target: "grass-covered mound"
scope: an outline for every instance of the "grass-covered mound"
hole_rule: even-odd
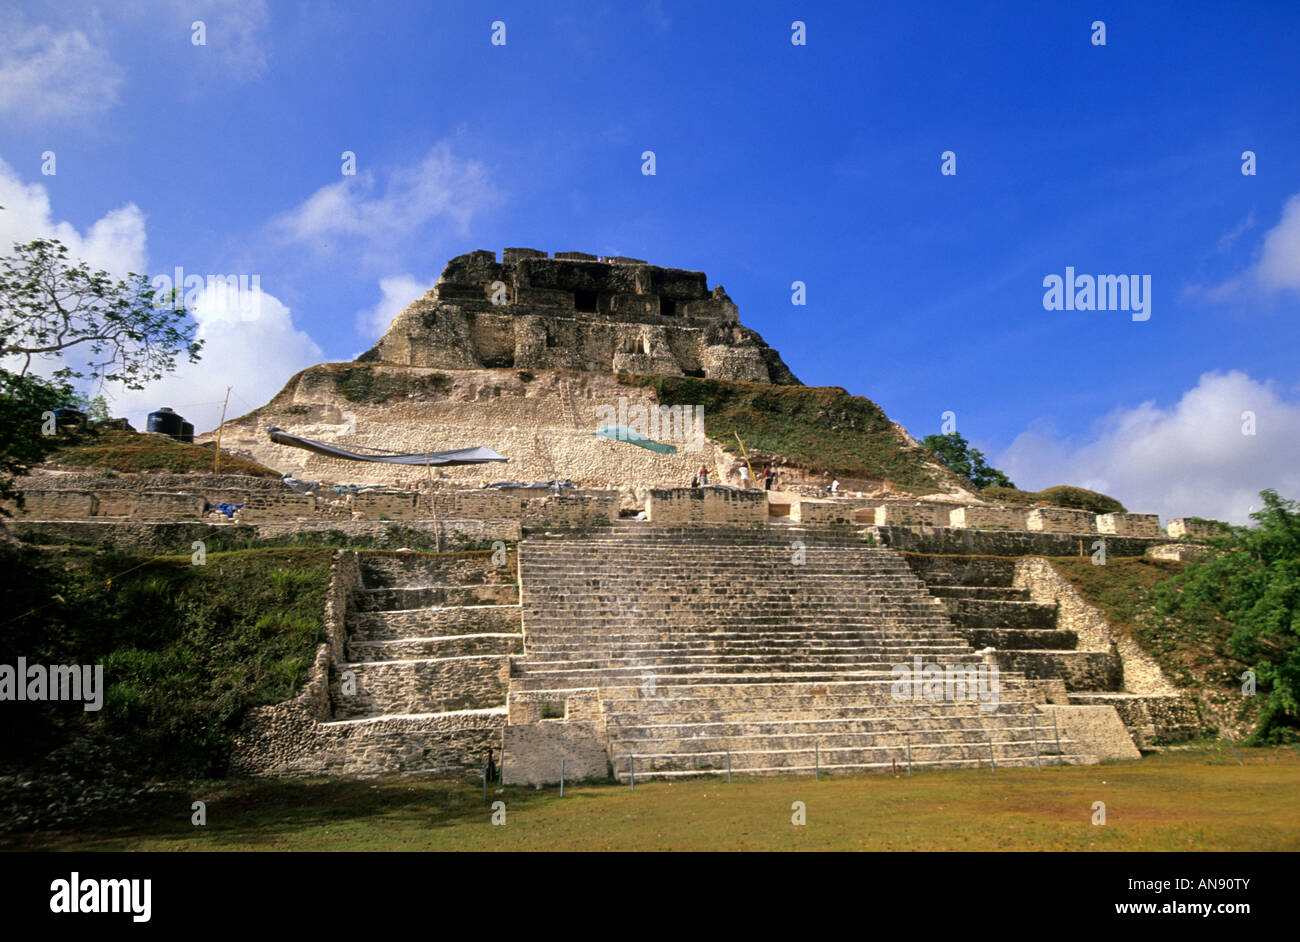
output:
[[[0,726],[0,755],[7,766],[21,766],[79,739],[111,744],[114,757],[142,775],[217,775],[224,771],[231,738],[246,707],[284,701],[304,682],[320,638],[332,550],[326,548],[253,550],[208,554],[205,565],[193,565],[189,555],[151,559],[83,549],[43,550],[3,549],[6,579],[0,587],[0,663],[14,665],[20,655],[30,664],[103,664],[106,691],[100,712],[85,711],[81,703],[5,702],[7,722]]]
[[[46,467],[134,472],[211,473],[214,469],[214,450],[210,447],[180,442],[163,435],[136,432],[122,429],[97,429],[91,428],[69,437],[47,460]],[[218,471],[222,473],[279,479],[280,473],[248,459],[231,454],[222,450]]]
[[[1120,501],[1106,495],[1079,487],[1059,485],[1036,492],[1004,487],[986,487],[979,494],[985,500],[992,503],[1019,505],[1038,505],[1086,510],[1097,514],[1123,513],[1127,510]]]
[[[877,404],[863,397],[850,395],[840,387],[787,386],[684,377],[618,375],[623,384],[654,387],[661,405],[703,405],[709,438],[730,451],[740,453],[734,435],[739,435],[751,457],[776,455],[803,469],[839,476],[877,479],[919,495],[968,485],[940,463],[930,451],[907,441]]]

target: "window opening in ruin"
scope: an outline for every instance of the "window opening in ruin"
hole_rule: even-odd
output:
[[[597,293],[593,291],[574,291],[574,302],[576,311],[586,313],[597,313]]]
[[[660,299],[660,314],[667,316],[672,316],[676,314],[676,301],[672,299],[661,298]]]

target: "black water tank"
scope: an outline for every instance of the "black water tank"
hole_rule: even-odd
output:
[[[174,438],[180,438],[183,420],[181,416],[175,413],[169,407],[163,407],[158,410],[149,414],[147,418],[147,432],[164,434]]]
[[[194,424],[187,422],[182,422],[181,429],[180,441],[186,443],[193,443],[194,439]]]
[[[62,407],[53,411],[57,427],[69,427],[78,426],[84,424],[86,420],[85,413],[73,407]]]

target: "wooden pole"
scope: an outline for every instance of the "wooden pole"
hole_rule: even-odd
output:
[[[739,445],[749,473],[750,486],[754,486],[754,473],[745,448],[737,432],[732,431]]]
[[[214,455],[214,474],[218,472],[220,452],[221,439],[231,386],[230,388],[228,385],[227,389],[217,433],[216,445]]]

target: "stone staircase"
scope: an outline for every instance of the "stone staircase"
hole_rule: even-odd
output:
[[[550,716],[563,716],[566,701],[595,695],[609,760],[618,779],[736,773],[769,774],[892,768],[894,764],[944,767],[1023,766],[1057,761],[1057,742],[1037,712],[1019,671],[1001,671],[996,701],[982,704],[973,698],[929,699],[895,696],[895,665],[938,665],[948,670],[986,668],[985,660],[955,631],[941,604],[896,552],[868,545],[852,533],[784,527],[778,529],[676,528],[627,523],[596,537],[528,539],[518,545],[525,655],[514,658],[509,695],[554,703]],[[1079,742],[1060,740],[1062,762],[1096,761]]]
[[[361,772],[430,770],[483,761],[489,748],[499,752],[500,731],[505,726],[505,700],[510,656],[522,650],[521,612],[515,565],[493,566],[490,554],[363,553],[357,556],[362,584],[350,594],[344,655],[330,670],[330,705],[333,719],[319,724],[327,739],[339,740],[340,771]]]
[[[1002,669],[1022,673],[1028,679],[1063,684],[1066,703],[1077,706],[1114,706],[1136,742],[1143,744],[1156,737],[1177,738],[1193,735],[1198,727],[1194,705],[1184,696],[1150,696],[1124,692],[1124,664],[1112,644],[1109,650],[1080,650],[1077,632],[1058,626],[1058,605],[1033,601],[1027,588],[1014,587],[1017,559],[1004,557],[937,555],[907,553],[903,558],[945,607],[958,634],[978,650],[991,646]]]

